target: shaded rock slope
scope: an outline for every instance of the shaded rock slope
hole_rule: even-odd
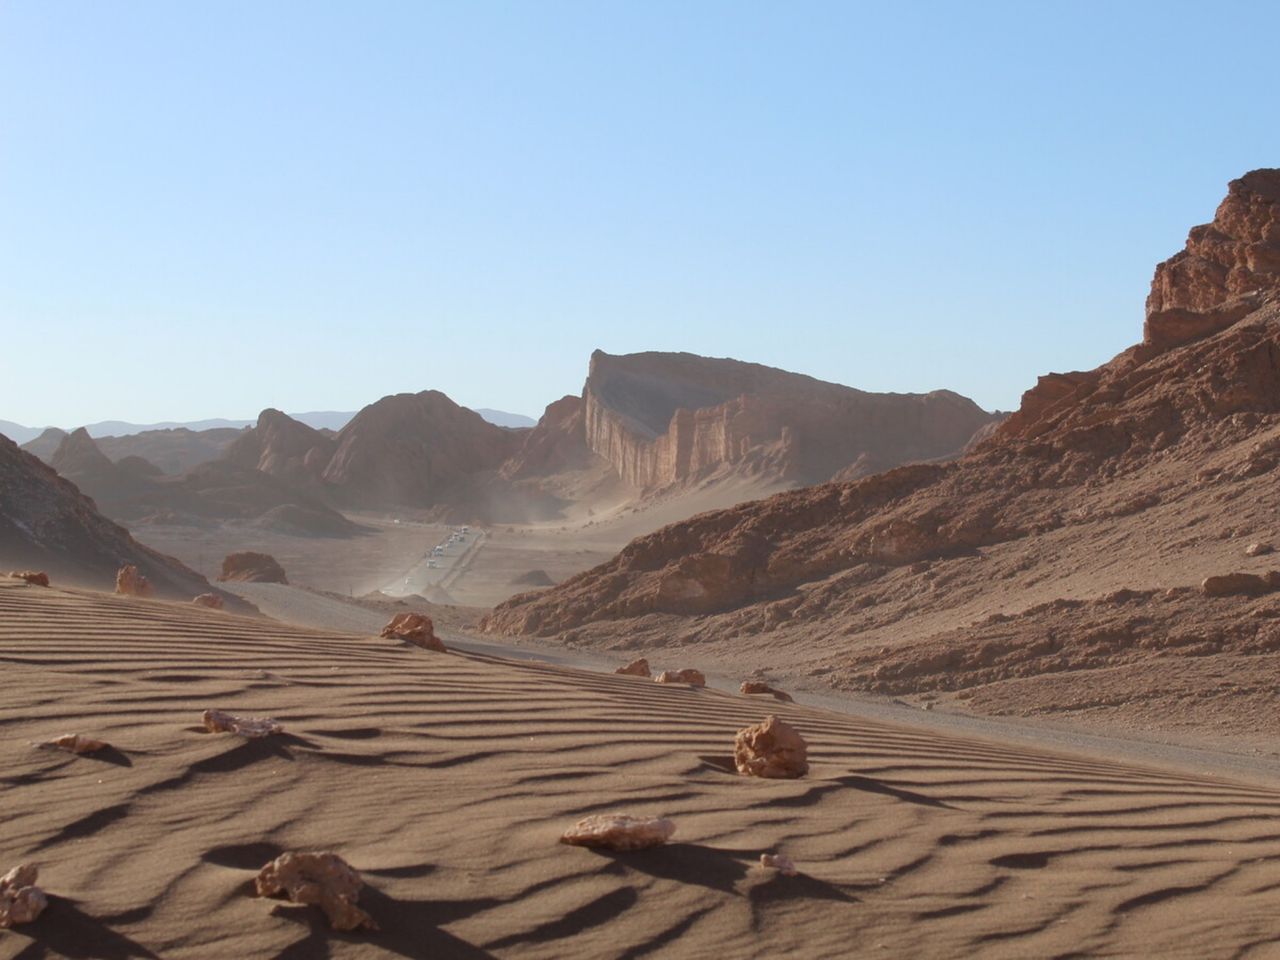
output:
[[[244,611],[253,609],[239,599],[213,589],[205,578],[176,560],[137,543],[125,529],[102,516],[91,499],[34,456],[19,449],[12,441],[0,436],[0,569],[25,568],[46,570],[54,580],[105,590],[113,589],[118,568],[125,564],[135,564],[154,586],[157,596],[185,601],[201,593],[218,592],[230,608]],[[91,460],[92,452],[83,448],[78,453]]]

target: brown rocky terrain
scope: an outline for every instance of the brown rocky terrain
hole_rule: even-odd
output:
[[[54,582],[73,583],[105,590],[113,589],[119,567],[131,563],[152,583],[158,596],[184,600],[212,590],[206,579],[176,560],[141,545],[125,529],[102,516],[91,499],[37,458],[23,451],[8,439],[0,436],[0,568],[47,570]],[[234,609],[251,609],[244,601],[222,594]]]
[[[1269,557],[1246,553],[1247,542],[1275,538],[1280,420],[1280,171],[1261,170],[1234,181],[1212,224],[1192,230],[1186,250],[1157,268],[1143,341],[1094,371],[1044,376],[1005,423],[958,461],[905,466],[857,481],[827,484],[692,518],[631,542],[616,558],[553,589],[504,602],[484,624],[493,633],[546,635],[596,647],[698,644],[706,655],[862,690],[908,693],[959,690],[984,709],[1020,712],[1089,710],[1104,702],[1114,712],[1203,718],[1221,705],[1213,694],[1221,683],[1275,697],[1264,677],[1277,668],[1270,600],[1204,596],[1193,588],[1210,575],[1267,571]],[[1261,721],[1247,697],[1236,697],[1227,724],[1252,732],[1277,729],[1273,710]]]

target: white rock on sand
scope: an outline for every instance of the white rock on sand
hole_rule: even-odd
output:
[[[560,842],[565,844],[618,851],[639,850],[663,844],[676,832],[675,824],[668,818],[638,818],[625,815],[610,814],[589,816],[580,820],[560,837]]]

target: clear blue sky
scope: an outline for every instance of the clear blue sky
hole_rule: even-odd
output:
[[[580,389],[590,351],[680,350],[757,361],[872,390],[958,389],[987,407],[1010,408],[1040,372],[1095,366],[1138,339],[1152,267],[1181,247],[1189,226],[1209,219],[1230,178],[1280,161],[1275,85],[1280,8],[1276,3],[1044,3],[384,2],[79,2],[0,0],[0,419],[32,424],[254,416],[260,408],[355,409],[387,393],[439,388],[461,403],[538,414],[548,401]]]

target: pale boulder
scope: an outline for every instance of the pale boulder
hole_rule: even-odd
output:
[[[36,884],[38,877],[38,870],[34,864],[27,863],[16,867],[0,878],[0,929],[6,929],[18,924],[30,923],[37,918],[47,905],[46,895]]]
[[[580,820],[560,837],[560,842],[565,844],[618,851],[639,850],[664,844],[676,832],[675,824],[668,818],[640,818],[616,814],[588,816]]]

